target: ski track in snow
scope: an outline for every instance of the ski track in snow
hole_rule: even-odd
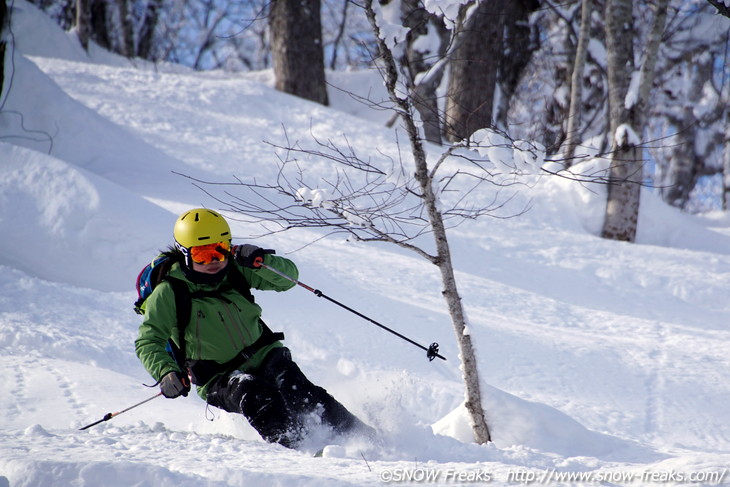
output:
[[[665,350],[666,344],[666,332],[665,327],[658,325],[655,341],[656,345],[656,349],[651,351],[648,358],[654,364],[648,372],[647,382],[646,386],[647,392],[647,400],[645,426],[645,433],[650,434],[660,430],[661,426],[664,422],[663,412],[662,397],[665,387],[665,369],[668,361],[667,354]]]

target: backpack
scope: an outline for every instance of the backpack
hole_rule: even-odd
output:
[[[144,304],[146,300],[153,291],[162,281],[167,281],[171,285],[174,292],[179,346],[170,338],[167,342],[167,350],[181,369],[186,370],[193,376],[193,383],[200,384],[205,382],[201,376],[201,381],[196,381],[191,369],[205,369],[205,374],[197,374],[200,376],[237,367],[250,358],[260,349],[265,346],[284,339],[284,334],[280,332],[272,332],[264,322],[260,320],[263,330],[262,335],[252,344],[246,347],[233,359],[223,364],[218,364],[210,360],[201,360],[193,361],[187,360],[184,341],[185,329],[191,320],[191,299],[220,296],[221,290],[216,291],[201,291],[191,292],[184,281],[167,275],[174,263],[179,261],[182,257],[176,250],[168,250],[158,255],[153,261],[142,268],[136,280],[136,287],[138,298],[134,304],[134,309],[137,314],[145,314]],[[235,265],[229,272],[228,278],[232,286],[221,289],[226,291],[232,288],[241,294],[252,303],[256,302],[251,292],[251,288],[245,277]]]
[[[136,287],[138,298],[134,304],[134,309],[137,314],[143,315],[145,312],[142,306],[154,289],[163,279],[169,271],[175,259],[171,252],[164,252],[156,257],[153,261],[142,268],[136,279]]]

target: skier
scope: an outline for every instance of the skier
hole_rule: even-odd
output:
[[[148,372],[157,380],[163,395],[168,398],[186,396],[190,389],[190,378],[197,387],[197,393],[211,405],[229,412],[243,414],[255,430],[268,442],[275,442],[289,448],[296,448],[306,436],[312,425],[319,423],[328,427],[336,434],[365,433],[372,431],[322,388],[310,382],[293,360],[290,351],[281,342],[282,334],[271,332],[261,320],[262,307],[254,303],[249,289],[283,291],[295,286],[292,282],[261,266],[265,264],[295,278],[299,275],[295,264],[288,259],[273,255],[274,251],[247,244],[232,247],[230,228],[224,217],[215,211],[199,208],[182,213],[174,227],[174,247],[167,252],[176,261],[145,302],[145,313],[135,345],[137,355]],[[175,289],[182,280],[190,308],[189,323],[178,323],[176,306],[180,297]],[[166,348],[170,338],[184,355],[184,360],[176,361]]]

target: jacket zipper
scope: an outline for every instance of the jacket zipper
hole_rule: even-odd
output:
[[[236,311],[241,312],[240,308],[232,301],[227,301],[228,306],[225,307],[226,313],[229,317],[230,321],[238,332],[239,337],[241,338],[242,344],[242,348],[254,342],[253,337],[248,331],[239,314],[234,312],[231,308],[235,308]],[[249,336],[246,337],[244,333]]]
[[[205,316],[202,310],[198,310],[196,317],[196,325],[195,330],[197,337],[197,358],[202,358],[202,349],[201,328],[201,324]]]

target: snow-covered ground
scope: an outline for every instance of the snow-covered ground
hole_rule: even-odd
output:
[[[484,384],[484,405],[495,443],[483,446],[472,444],[465,418],[457,353],[435,266],[395,247],[357,243],[304,230],[251,240],[261,226],[233,221],[237,242],[252,241],[297,261],[302,281],[423,343],[439,342],[447,361],[428,362],[423,352],[298,287],[286,293],[258,293],[268,324],[286,333],[288,345],[307,374],[380,432],[379,444],[348,443],[327,448],[324,458],[263,443],[242,418],[208,408],[198,397],[154,400],[83,432],[77,429],[156,394],[132,349],[139,318],[132,310],[137,271],[171,240],[172,225],[180,212],[192,206],[221,207],[179,173],[208,180],[229,180],[233,175],[270,182],[278,169],[272,144],[284,141],[283,126],[292,140],[310,140],[310,133],[346,139],[364,154],[397,154],[395,131],[383,127],[384,113],[370,113],[342,93],[332,94],[333,108],[327,108],[273,91],[267,72],[243,75],[204,73],[119,59],[92,47],[90,57],[81,52],[74,39],[24,1],[14,1],[12,81],[0,117],[0,486],[373,486],[387,483],[463,485],[486,484],[717,485],[730,482],[730,330],[730,217],[724,213],[690,217],[666,206],[649,193],[643,194],[638,245],[601,240],[596,236],[603,207],[601,190],[549,178],[524,188],[521,198],[530,198],[532,210],[514,219],[471,222],[450,231],[455,262]],[[332,74],[332,83],[372,96],[384,96],[374,73]],[[316,160],[307,170],[310,177],[327,177],[332,168]]]

